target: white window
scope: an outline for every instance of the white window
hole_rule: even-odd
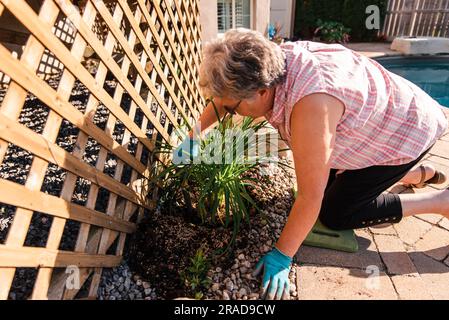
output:
[[[246,28],[250,28],[251,24],[251,0],[217,0],[218,26],[218,32],[223,33],[229,29],[242,27]]]

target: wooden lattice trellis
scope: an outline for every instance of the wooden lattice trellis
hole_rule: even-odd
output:
[[[14,145],[32,154],[33,158],[24,185],[0,178],[0,203],[14,207],[14,216],[3,244],[0,245],[0,299],[7,299],[18,268],[35,268],[37,272],[30,299],[71,299],[80,296],[79,288],[67,288],[67,266],[78,266],[80,271],[80,285],[86,284],[89,299],[96,296],[103,267],[113,267],[121,262],[126,235],[135,231],[135,226],[146,210],[154,208],[155,190],[147,190],[145,182],[150,176],[147,153],[151,154],[156,140],[170,141],[170,132],[186,119],[191,125],[202,110],[204,102],[197,89],[201,47],[198,0],[144,0],[90,1],[42,0],[39,12],[34,11],[25,0],[0,0],[0,13],[9,11],[30,33],[21,56],[15,58],[4,45],[0,43],[0,71],[10,78],[0,109],[0,165],[5,159],[8,148]],[[50,109],[42,132],[35,132],[18,121],[27,98],[32,95]],[[34,211],[53,217],[45,247],[24,246]],[[36,73],[44,53],[50,53],[63,65],[56,89]],[[49,165],[55,165],[66,172],[60,196],[50,195],[41,189]],[[58,145],[57,140],[63,120],[80,129],[71,153]],[[73,251],[59,249],[61,241],[68,220],[79,222],[79,231]],[[89,91],[84,111],[71,104],[72,89],[78,81]],[[65,43],[55,32],[54,26],[62,19],[68,20],[75,31],[70,44]],[[72,199],[79,178],[89,181],[90,187],[85,205],[75,204]],[[83,158],[89,138],[99,144],[98,156],[94,167]],[[98,60],[97,72],[90,72],[82,62],[86,47],[94,52]],[[100,104],[109,112],[104,130],[94,124],[94,118]],[[106,189],[109,195],[105,212],[96,210],[100,189]],[[113,177],[104,173],[105,163],[110,156],[117,160]],[[114,139],[114,127],[121,125],[124,131],[122,141]],[[105,82],[112,77],[117,85],[112,93],[107,92]],[[131,170],[129,182],[121,182],[126,167]],[[130,101],[128,107],[124,107],[125,95]],[[161,157],[155,160],[164,163],[169,159]],[[136,121],[138,112],[142,121]]]

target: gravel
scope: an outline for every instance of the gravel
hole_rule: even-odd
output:
[[[259,172],[253,172],[249,175],[260,181],[256,189],[250,191],[262,209],[261,213],[252,218],[250,227],[240,233],[237,238],[236,242],[247,242],[245,246],[239,248],[234,252],[231,267],[225,269],[225,264],[218,266],[213,266],[209,272],[209,277],[214,281],[206,295],[207,299],[240,300],[255,300],[260,299],[260,284],[261,277],[254,278],[252,274],[257,263],[264,254],[272,249],[282,230],[294,201],[292,189],[294,181],[292,173],[286,172],[277,166],[271,165],[262,165]],[[293,298],[297,296],[296,285],[296,268],[293,266],[290,276],[290,294]]]
[[[98,290],[98,300],[154,300],[157,298],[155,290],[152,287],[150,283],[143,281],[139,275],[133,274],[128,265],[126,260],[124,260],[121,265],[112,269],[104,268],[103,271]]]
[[[262,164],[263,174],[257,171],[252,172],[250,176],[255,177],[261,183],[256,188],[250,190],[254,199],[262,209],[261,213],[252,217],[251,226],[244,226],[236,239],[236,248],[230,257],[223,257],[211,265],[208,274],[211,284],[204,296],[205,299],[232,300],[256,300],[261,298],[260,293],[261,278],[252,276],[255,265],[263,255],[272,249],[281,232],[294,200],[292,189],[293,185],[292,174],[288,174],[281,169],[273,165],[267,166]],[[129,270],[126,264],[109,273],[103,272],[102,285],[99,291],[100,299],[130,299],[130,294],[135,294],[135,287],[143,289],[142,297],[150,299],[166,299],[159,294],[160,290],[153,288],[140,277],[137,272],[133,278],[127,273],[128,278],[132,280],[130,289],[123,288],[112,278],[116,276],[123,277],[122,268]],[[297,298],[296,283],[296,268],[293,266],[290,276],[290,291],[291,299]],[[107,293],[104,288],[111,282],[115,289],[110,289],[114,294]],[[161,283],[155,283],[156,287]],[[296,266],[295,260],[292,265]]]

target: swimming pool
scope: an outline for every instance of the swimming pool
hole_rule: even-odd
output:
[[[401,56],[376,58],[375,60],[385,67],[388,70],[405,78],[419,86],[443,106],[449,107],[449,55],[444,55],[442,56],[427,56],[405,57]]]

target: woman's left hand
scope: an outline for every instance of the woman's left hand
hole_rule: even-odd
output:
[[[263,287],[262,298],[269,300],[277,299],[275,300],[288,300],[290,296],[290,284],[289,279],[290,267],[292,260],[292,258],[284,254],[275,247],[269,253],[262,257],[256,266],[253,276],[257,276],[264,269],[262,285]]]

